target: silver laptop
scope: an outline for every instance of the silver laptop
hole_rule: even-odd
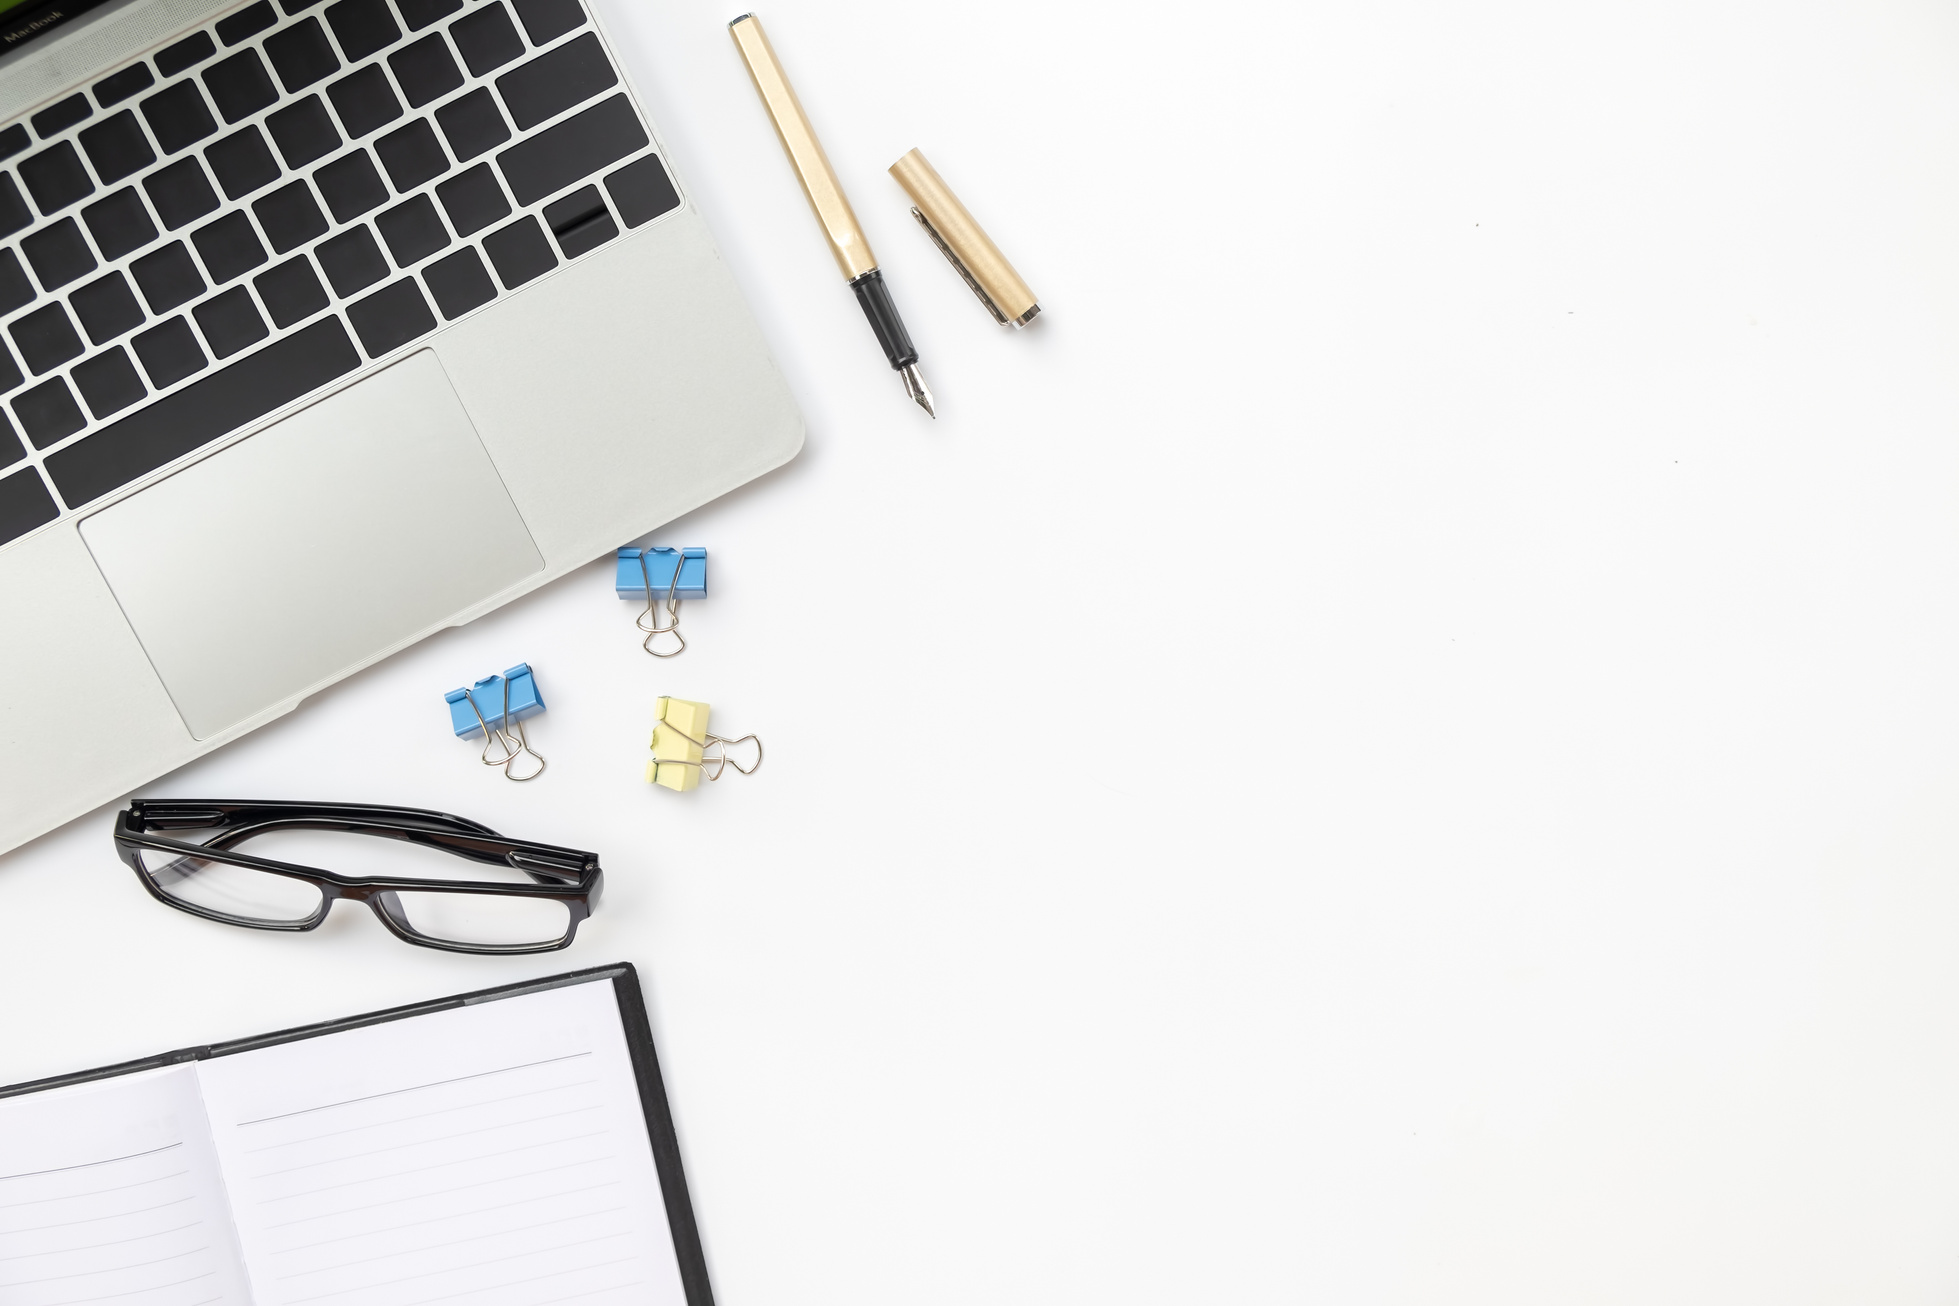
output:
[[[583,0],[145,0],[0,3],[0,257],[0,685],[0,852],[292,710],[310,694],[438,630],[468,621],[791,459],[804,439],[799,411],[603,30]]]

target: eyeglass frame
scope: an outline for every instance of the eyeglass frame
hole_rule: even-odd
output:
[[[580,925],[599,904],[604,876],[596,853],[507,838],[484,824],[449,814],[420,809],[367,804],[248,801],[137,800],[117,815],[113,836],[117,851],[152,897],[177,910],[229,925],[282,932],[306,932],[320,927],[338,900],[364,902],[390,932],[407,943],[446,951],[485,955],[519,955],[569,948]],[[484,864],[508,866],[531,877],[537,885],[400,877],[351,877],[323,869],[231,851],[238,842],[274,830],[327,830],[397,839]],[[384,896],[399,891],[552,899],[566,903],[569,918],[562,939],[544,944],[466,944],[425,935],[391,913]],[[310,918],[292,922],[259,921],[227,914],[172,897],[160,888],[140,861],[145,848],[293,878],[311,884],[321,892],[321,905]],[[213,830],[220,832],[204,845],[150,834],[150,829]]]

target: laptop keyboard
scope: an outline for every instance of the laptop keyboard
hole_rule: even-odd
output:
[[[433,332],[676,207],[681,202],[580,0],[261,0],[0,131],[0,545],[45,524]]]

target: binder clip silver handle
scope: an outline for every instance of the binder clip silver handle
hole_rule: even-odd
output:
[[[475,701],[473,691],[467,695],[467,700],[485,734],[485,744],[479,759],[484,765],[502,769],[506,779],[518,782],[533,780],[543,773],[547,765],[546,759],[529,746],[522,719],[512,722],[509,713],[509,679],[505,678],[502,684],[502,713],[499,727],[493,729],[488,725]],[[512,769],[525,754],[535,759],[536,767],[527,774],[515,774]],[[502,756],[494,758],[490,755],[493,748],[501,748]]]
[[[759,768],[763,759],[763,747],[759,737],[752,733],[732,740],[708,733],[704,746],[703,771],[706,779],[711,782],[718,779],[726,767],[731,766],[742,775],[751,775]],[[727,753],[727,748],[751,741],[756,748],[752,766],[744,767]],[[717,748],[721,751],[713,757],[706,756],[707,749]],[[713,771],[706,771],[711,764]]]
[[[763,762],[763,746],[758,736],[752,733],[732,740],[710,733],[698,740],[668,723],[668,728],[702,750],[703,758],[699,763],[682,759],[656,759],[656,766],[677,765],[694,767],[700,770],[704,778],[710,782],[718,780],[726,768],[732,766],[739,774],[752,775]],[[727,748],[752,741],[756,749],[752,765],[744,767],[727,753]]]
[[[667,624],[660,624],[646,554],[651,550],[642,550],[639,559],[647,600],[646,610],[636,619],[636,626],[647,634],[642,646],[647,653],[658,658],[675,657],[686,650],[686,641],[679,631],[679,601],[676,596],[684,555],[676,555],[673,575],[665,599]],[[667,652],[653,648],[654,641],[662,634],[671,634],[678,646]]]

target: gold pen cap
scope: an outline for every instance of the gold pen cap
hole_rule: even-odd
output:
[[[1042,311],[1032,291],[919,150],[913,149],[888,169],[914,202],[912,214],[997,321],[1019,329]]]

